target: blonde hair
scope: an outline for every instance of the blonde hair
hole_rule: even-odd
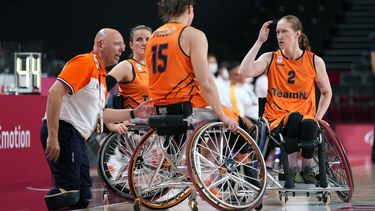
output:
[[[288,23],[290,23],[293,30],[296,31],[300,30],[301,32],[301,34],[298,40],[299,48],[303,50],[311,50],[311,46],[310,45],[309,40],[306,35],[303,31],[302,23],[299,18],[293,15],[287,15],[283,17],[279,20],[285,19]]]
[[[129,35],[130,42],[133,42],[134,33],[135,31],[144,29],[150,32],[151,33],[152,33],[152,29],[149,27],[145,25],[138,25],[130,29],[130,37]]]

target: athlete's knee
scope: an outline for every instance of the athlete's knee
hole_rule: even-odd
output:
[[[301,140],[303,141],[307,141],[316,140],[318,135],[318,129],[319,131],[318,124],[315,120],[311,119],[303,119],[301,125]]]
[[[289,114],[287,118],[287,122],[285,128],[283,129],[283,133],[285,136],[284,140],[285,142],[285,149],[288,154],[293,153],[298,151],[298,140],[300,135],[301,125],[301,121],[303,117],[299,112],[293,112]]]
[[[299,137],[300,132],[301,128],[301,121],[303,117],[299,112],[293,112],[288,115],[288,116],[286,125],[284,129],[285,136],[289,138],[295,138]]]
[[[284,141],[285,151],[288,153],[286,154],[290,154],[298,151],[299,150],[298,147],[298,138],[289,138],[287,137],[284,139],[285,143]]]
[[[302,156],[303,158],[307,158],[308,159],[313,157],[313,152],[315,148],[318,144],[317,135],[318,137],[318,133],[319,127],[318,129],[318,124],[315,120],[311,119],[304,119],[303,121],[302,119],[301,136]]]

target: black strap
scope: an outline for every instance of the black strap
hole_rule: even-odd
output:
[[[117,84],[117,80],[112,76],[111,75],[107,75],[106,78],[107,90],[108,92]]]
[[[258,111],[259,117],[262,117],[264,113],[265,105],[267,102],[267,98],[265,97],[262,97],[258,98]]]

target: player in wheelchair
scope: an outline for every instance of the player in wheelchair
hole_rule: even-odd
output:
[[[145,51],[146,62],[149,69],[149,95],[156,109],[155,116],[149,117],[149,124],[152,129],[145,134],[136,148],[131,158],[129,172],[129,182],[130,188],[135,195],[142,198],[142,204],[152,209],[166,209],[179,203],[189,196],[193,184],[201,197],[205,198],[211,205],[221,210],[248,209],[259,205],[265,189],[265,163],[259,149],[252,138],[238,124],[238,116],[221,105],[217,87],[212,76],[209,71],[207,57],[208,44],[205,35],[199,30],[191,26],[194,15],[194,0],[180,1],[160,0],[158,4],[160,13],[166,24],[155,30],[148,41]],[[196,203],[190,203],[192,209],[196,209]]]
[[[270,143],[281,148],[281,163],[283,167],[284,187],[278,184],[278,189],[287,188],[292,188],[299,183],[319,184],[322,188],[326,188],[327,184],[325,176],[327,171],[330,180],[328,185],[340,186],[342,198],[346,201],[350,200],[352,191],[352,183],[349,165],[340,143],[329,127],[322,119],[330,104],[332,93],[330,84],[323,59],[311,52],[308,40],[302,29],[302,23],[296,16],[288,15],[277,21],[276,30],[276,36],[280,49],[274,52],[267,52],[256,58],[261,46],[267,39],[273,21],[266,21],[261,28],[256,42],[244,58],[239,69],[239,74],[246,77],[254,77],[266,72],[268,80],[267,98],[264,107],[264,113],[258,125],[255,135],[263,139],[259,144],[265,156],[267,156],[270,148],[264,140],[271,140]],[[344,171],[346,178],[340,180],[332,167],[336,161],[340,161],[340,170]],[[298,160],[299,150],[302,154],[302,165],[298,166]],[[320,96],[316,107],[317,96],[315,88],[319,88]]]

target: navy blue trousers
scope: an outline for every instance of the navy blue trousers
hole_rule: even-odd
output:
[[[60,155],[56,163],[47,159],[50,169],[54,178],[56,188],[63,188],[67,190],[75,190],[80,189],[80,193],[81,199],[91,199],[91,193],[90,189],[92,185],[92,181],[89,172],[89,162],[87,154],[87,149],[83,138],[75,128],[70,124],[64,121],[60,120],[59,125],[58,138],[60,146]],[[45,151],[46,148],[46,143],[48,135],[47,122],[43,121],[41,132],[41,142]]]

